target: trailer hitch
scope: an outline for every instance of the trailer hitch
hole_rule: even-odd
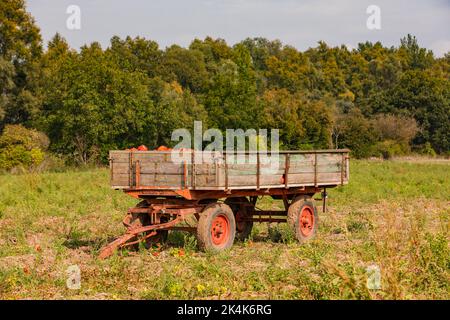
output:
[[[110,256],[117,250],[124,247],[136,244],[145,240],[153,236],[157,235],[157,230],[166,229],[171,227],[183,219],[182,215],[178,215],[175,219],[167,222],[158,224],[139,227],[134,227],[130,226],[127,220],[126,216],[124,220],[124,224],[129,226],[126,233],[102,248],[100,251],[99,258],[102,259],[108,258]],[[139,234],[149,232],[144,237],[134,240]]]

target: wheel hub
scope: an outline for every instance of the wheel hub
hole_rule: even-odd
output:
[[[310,235],[313,231],[314,225],[314,214],[313,210],[309,207],[305,206],[302,210],[300,215],[299,218],[299,222],[300,232],[306,237]]]
[[[224,216],[222,215],[218,215],[220,216],[215,217],[212,222],[211,229],[212,242],[216,245],[221,245],[226,243],[228,239],[228,234],[229,224],[228,219]]]

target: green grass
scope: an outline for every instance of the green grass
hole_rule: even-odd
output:
[[[67,172],[0,176],[0,298],[7,299],[31,298],[98,299],[206,299],[214,298],[235,299],[445,299],[450,299],[449,205],[450,201],[450,163],[412,163],[397,161],[351,161],[350,185],[329,190],[328,212],[320,215],[320,229],[315,240],[301,246],[295,242],[287,225],[256,224],[249,241],[234,244],[231,250],[216,255],[197,251],[195,236],[174,232],[169,235],[169,243],[158,249],[122,253],[104,261],[96,259],[99,248],[124,231],[121,221],[127,209],[137,202],[123,193],[109,189],[109,171],[105,169],[82,170]],[[373,263],[381,269],[381,290],[369,290],[366,285],[366,268]],[[81,271],[81,289],[74,290],[66,288],[67,268],[71,265],[78,265]],[[283,204],[266,198],[257,206],[265,208],[278,208]]]

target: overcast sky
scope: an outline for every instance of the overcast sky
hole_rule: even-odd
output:
[[[77,49],[84,44],[98,40],[105,48],[113,35],[123,36],[140,36],[157,41],[162,48],[175,43],[186,47],[195,38],[202,39],[207,36],[224,38],[230,45],[249,37],[265,37],[272,40],[278,39],[301,50],[316,45],[319,40],[323,40],[332,45],[344,44],[354,48],[359,42],[380,40],[385,46],[398,45],[400,39],[408,33],[415,35],[422,46],[432,49],[437,56],[441,56],[450,50],[450,0],[338,0],[184,0],[26,0],[29,12],[34,16],[46,42],[57,32],[63,35],[72,47]],[[369,30],[365,24],[369,16],[365,11],[369,5],[377,5],[381,11],[381,30]],[[70,5],[78,5],[81,11],[81,30],[69,30],[65,24],[69,16],[66,11]]]

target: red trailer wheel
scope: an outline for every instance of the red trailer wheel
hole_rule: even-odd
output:
[[[316,233],[318,224],[318,214],[317,209],[311,197],[302,195],[295,198],[289,207],[288,212],[288,223],[293,230],[296,238],[299,242],[303,242],[308,240],[314,237]]]
[[[230,207],[223,203],[214,203],[208,205],[200,214],[197,230],[198,245],[203,250],[221,251],[230,248],[233,244],[236,231],[236,226],[233,213]]]

